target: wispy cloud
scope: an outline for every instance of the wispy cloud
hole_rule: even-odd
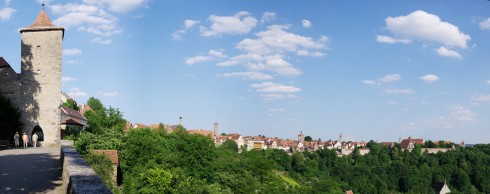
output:
[[[261,21],[259,22],[264,23],[269,22],[275,19],[276,17],[276,13],[274,12],[264,12],[264,13],[261,18]]]
[[[63,49],[62,53],[64,54],[62,55],[69,56],[78,55],[82,53],[82,50],[81,50],[77,48],[72,48],[70,49]]]
[[[285,112],[285,109],[281,108],[271,108],[267,111],[271,112],[275,112],[273,113],[280,112]]]
[[[204,62],[212,60],[213,58],[206,56],[194,56],[196,57],[192,57],[185,60],[185,63],[189,65],[192,65],[196,63]]]
[[[11,17],[17,10],[10,7],[5,7],[1,9],[0,10],[0,21],[5,21],[10,19]]]
[[[87,93],[83,92],[80,88],[76,87],[73,87],[69,89],[71,90],[67,93],[70,97],[74,98],[85,97],[87,96]]]
[[[262,97],[264,100],[269,101],[281,100],[288,99],[293,99],[298,97],[297,95],[291,94],[261,94],[260,97]]]
[[[100,96],[109,97],[114,97],[118,95],[120,93],[117,91],[114,91],[110,92],[98,92],[98,94],[102,95]]]
[[[200,23],[200,21],[188,19],[184,20],[184,28],[179,30],[174,31],[171,36],[175,40],[182,40],[182,36],[187,33],[187,31],[194,27],[196,25]]]
[[[252,80],[268,80],[273,79],[273,77],[267,74],[265,74],[261,72],[233,72],[231,73],[226,73],[218,75],[218,77],[237,77],[246,78]]]
[[[411,94],[415,92],[413,89],[387,89],[386,92],[390,94]]]
[[[374,80],[364,80],[361,82],[367,85],[380,85],[384,83],[387,83],[399,81],[401,80],[401,75],[397,74],[389,74],[377,79],[376,81]]]
[[[390,43],[388,44],[401,43],[408,44],[412,42],[411,40],[405,39],[397,39],[387,36],[382,35],[378,35],[377,37],[377,41],[381,43]]]
[[[288,93],[297,92],[301,91],[301,89],[297,87],[291,86],[289,86],[282,84],[270,82],[264,82],[260,84],[251,84],[251,87],[255,89],[256,89],[257,92],[278,93],[276,92],[284,93]]]
[[[93,41],[90,42],[98,44],[107,45],[112,43],[112,40],[110,39],[103,39],[98,37],[91,40]]]
[[[63,76],[62,78],[62,82],[64,83],[72,81],[78,81],[78,79],[74,77],[67,77]]]

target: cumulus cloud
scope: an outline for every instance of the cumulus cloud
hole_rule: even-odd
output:
[[[200,23],[200,21],[188,19],[184,20],[184,27],[183,29],[177,30],[171,35],[173,39],[177,40],[181,40],[183,35],[187,33],[187,31],[196,25]]]
[[[386,92],[390,94],[411,94],[415,92],[414,90],[410,89],[387,89]]]
[[[376,81],[374,80],[364,80],[361,82],[367,85],[380,85],[384,83],[388,83],[398,81],[402,80],[401,79],[401,75],[397,74],[389,74],[384,76],[380,78],[379,77]]]
[[[303,19],[302,21],[302,25],[304,28],[308,28],[312,26],[312,24],[309,20]]]
[[[102,95],[100,96],[109,97],[114,97],[118,95],[119,93],[118,91],[115,91],[111,92],[98,92],[98,94]]]
[[[481,29],[488,30],[490,30],[490,18],[489,18],[485,20],[480,23],[479,24]]]
[[[261,23],[264,23],[269,22],[275,19],[276,17],[276,13],[274,12],[264,12],[264,14],[263,14],[261,19]]]
[[[76,87],[72,87],[68,93],[67,93],[70,97],[75,98],[82,97],[86,97],[87,95],[87,93],[83,92],[80,88]]]
[[[0,21],[5,21],[10,19],[13,14],[14,13],[18,10],[9,7],[5,7],[1,9],[0,10]]]
[[[405,16],[389,17],[385,19],[387,29],[397,36],[403,39],[414,40],[428,41],[440,43],[446,46],[452,47],[467,48],[467,42],[471,39],[470,36],[460,31],[458,27],[450,23],[441,20],[439,16],[420,10],[411,13]]]
[[[234,72],[230,73],[227,73],[219,75],[217,76],[220,77],[237,77],[246,78],[252,80],[268,80],[273,79],[273,77],[267,74],[265,74],[261,72]]]
[[[441,56],[443,56],[448,57],[461,59],[462,57],[457,51],[453,50],[451,50],[443,46],[439,47],[441,48],[436,49],[436,52]]]
[[[251,29],[255,27],[258,21],[248,13],[249,12],[241,11],[232,16],[222,16],[212,15],[207,18],[212,23],[210,27],[201,26],[201,35],[209,37],[212,36],[218,36],[224,34],[244,34],[249,33]]]
[[[192,57],[185,60],[185,63],[189,65],[194,65],[192,64],[196,63],[204,62],[212,60],[212,58],[207,56],[194,56],[196,57]]]
[[[427,75],[422,76],[419,78],[425,82],[430,83],[437,81],[438,79],[439,81],[439,77],[435,75],[431,74],[427,74]]]
[[[293,86],[289,86],[282,84],[270,82],[264,82],[260,84],[251,84],[251,87],[255,89],[256,89],[257,92],[274,93],[292,93],[301,91],[301,89]]]
[[[411,40],[405,39],[397,39],[387,36],[382,35],[378,35],[377,37],[377,41],[381,43],[387,43],[391,44],[398,43],[402,43],[407,44],[411,43]]]
[[[63,49],[62,53],[64,54],[62,55],[69,56],[78,55],[82,53],[82,51],[80,49],[76,48],[71,48],[73,49]]]

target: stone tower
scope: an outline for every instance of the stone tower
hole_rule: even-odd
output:
[[[215,138],[217,138],[219,134],[218,133],[218,122],[215,122],[214,125],[214,134]]]
[[[61,95],[62,59],[62,44],[64,33],[64,28],[54,26],[43,9],[31,26],[20,30],[21,36],[21,71],[20,75],[21,85],[20,97],[22,101],[19,106],[23,113],[21,120],[24,125],[24,131],[29,135],[29,142],[34,133],[38,134],[41,146],[53,146],[59,144],[60,136],[60,113],[59,109],[60,103],[59,99]]]
[[[303,133],[302,134],[302,130],[298,136],[298,141],[303,142],[304,142],[305,137]]]

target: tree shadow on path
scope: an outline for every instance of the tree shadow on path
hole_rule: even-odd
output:
[[[55,148],[29,148],[27,149],[13,149],[0,151],[0,193],[17,193],[21,194],[26,193],[61,193],[61,164],[58,153],[52,151]]]

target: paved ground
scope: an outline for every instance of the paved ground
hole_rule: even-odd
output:
[[[61,166],[59,152],[59,148],[35,148],[30,147],[26,149],[21,148],[17,149],[13,148],[0,150],[0,194],[7,193],[23,194],[26,193],[61,193]]]

